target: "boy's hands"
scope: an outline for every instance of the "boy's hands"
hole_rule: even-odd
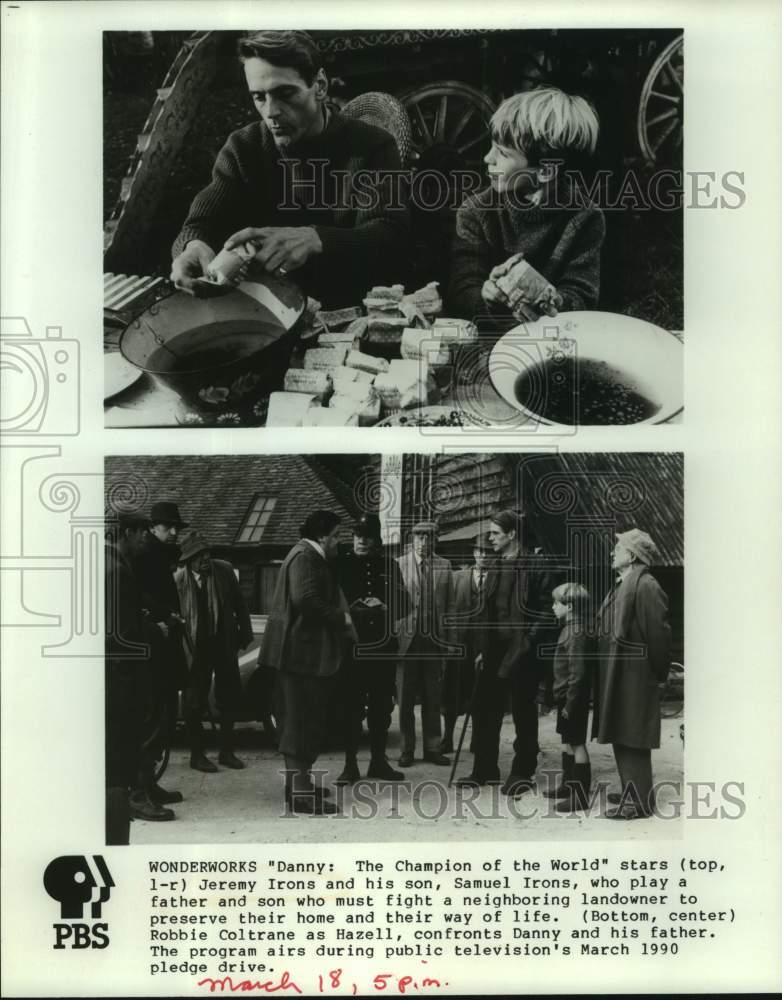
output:
[[[524,255],[518,252],[502,263],[493,267],[481,290],[482,297],[487,303],[505,306],[520,322],[534,322],[544,315],[555,317],[562,304],[562,298],[550,284],[524,261]],[[525,283],[515,283],[509,275],[518,264],[517,271],[524,270],[529,276],[529,287],[525,289]]]
[[[504,295],[491,277],[483,283],[481,293],[482,297],[485,302],[499,305],[507,303]]]

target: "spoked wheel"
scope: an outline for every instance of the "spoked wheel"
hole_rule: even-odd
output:
[[[477,89],[457,81],[439,81],[401,95],[399,99],[405,107],[411,120],[414,148],[420,159],[427,161],[433,158],[449,162],[460,169],[481,169],[483,156],[488,148],[488,126],[494,107],[490,99]]]
[[[155,782],[159,782],[168,765],[170,757],[170,750],[167,746],[155,761],[153,772]]]
[[[680,154],[683,138],[683,114],[684,40],[682,35],[667,45],[656,59],[644,83],[641,94],[638,115],[638,140],[643,154],[650,163],[665,162]]]
[[[661,697],[660,713],[662,718],[675,718],[682,714],[684,703],[684,665],[674,661],[671,665],[667,681]]]
[[[433,277],[444,284],[448,279],[447,260],[455,223],[455,212],[470,190],[476,191],[486,186],[488,181],[482,160],[489,147],[488,124],[494,109],[492,102],[479,90],[457,81],[439,81],[399,96],[409,116],[412,128],[414,165],[416,173],[416,197],[413,202],[412,221],[415,247],[413,269],[417,280],[430,281]]]

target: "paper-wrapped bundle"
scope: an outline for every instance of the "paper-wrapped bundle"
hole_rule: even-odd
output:
[[[400,345],[404,329],[410,324],[405,316],[389,316],[387,317],[369,317],[365,339],[367,343],[385,346]]]
[[[257,252],[257,248],[251,241],[229,250],[223,249],[214,257],[207,269],[206,278],[210,281],[219,285],[238,286],[244,278],[250,263],[254,258]]]
[[[552,310],[556,313],[558,297],[555,288],[526,261],[521,254],[516,254],[504,263],[505,273],[493,279],[506,298],[508,306],[515,315],[520,305],[532,304],[538,312],[545,313]]]
[[[404,296],[404,302],[410,304],[422,313],[425,317],[430,318],[439,315],[443,307],[443,302],[438,289],[439,282],[434,281],[421,288],[414,292]]]
[[[370,426],[378,421],[380,414],[380,397],[372,386],[360,383],[354,383],[345,387],[345,391],[333,394],[329,402],[329,408],[343,411],[357,416],[359,426]]]
[[[376,376],[374,386],[381,398],[384,410],[393,410],[428,405],[429,367],[425,361],[409,360],[393,360],[387,373]]]
[[[347,355],[345,365],[348,367],[359,369],[374,375],[389,371],[389,362],[382,358],[377,358],[366,354],[357,350],[351,350]]]
[[[431,366],[445,365],[450,362],[450,352],[447,343],[444,343],[437,328],[423,329],[407,327],[403,333],[400,351],[403,359],[412,360],[418,360],[425,359]]]
[[[359,418],[357,413],[341,409],[336,409],[321,407],[317,407],[308,411],[304,422],[304,426],[358,426]]]
[[[305,352],[303,364],[305,369],[315,369],[326,370],[343,365],[348,353],[348,348],[344,345],[335,345],[333,346],[313,348]]]
[[[368,386],[374,381],[375,374],[356,368],[343,366],[341,367],[329,370],[329,375],[333,384],[334,392],[342,392],[345,386],[358,385]]]
[[[347,328],[346,330],[337,332],[324,332],[319,335],[318,342],[318,347],[349,347],[355,338]]]
[[[348,307],[343,309],[328,311],[319,311],[319,318],[327,329],[342,326],[361,317],[361,312],[359,307]]]
[[[270,396],[267,417],[266,426],[289,427],[295,427],[304,426],[310,411],[323,408],[317,398],[300,392],[286,392],[273,392]]]
[[[442,343],[449,346],[453,344],[459,345],[472,343],[478,339],[478,331],[476,325],[467,320],[438,317],[434,322],[433,331],[437,331]]]
[[[314,369],[303,369],[291,368],[286,371],[284,378],[284,391],[289,392],[299,392],[317,396],[322,402],[332,389],[332,383],[327,371]]]
[[[368,291],[366,298],[372,300],[386,300],[394,302],[401,302],[404,295],[404,286],[401,284],[395,284],[391,286],[375,286]]]
[[[366,334],[368,323],[368,318],[364,316],[351,322],[344,332],[351,335],[353,339],[359,339]]]

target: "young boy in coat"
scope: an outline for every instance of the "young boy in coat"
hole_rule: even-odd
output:
[[[584,624],[587,616],[589,595],[586,589],[578,583],[569,582],[556,587],[552,593],[554,615],[562,626],[556,649],[553,668],[553,691],[558,710],[556,730],[561,736],[563,746],[561,783],[543,794],[547,797],[561,799],[555,807],[558,812],[566,812],[588,808],[591,782],[591,767],[586,746],[587,725],[589,712],[590,676],[587,660],[587,638]]]
[[[580,157],[593,154],[600,126],[595,111],[584,98],[569,95],[551,86],[511,96],[500,105],[491,119],[491,147],[484,160],[488,168],[490,186],[467,198],[458,211],[452,255],[448,313],[471,320],[488,315],[513,316],[522,321],[535,321],[541,314],[556,315],[557,310],[580,310],[596,308],[599,294],[600,253],[605,233],[604,213],[586,199],[570,171]],[[518,288],[512,276],[528,264],[530,268]]]

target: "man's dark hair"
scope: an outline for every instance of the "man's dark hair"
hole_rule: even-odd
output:
[[[517,539],[521,540],[523,518],[521,513],[515,510],[509,509],[497,511],[490,515],[490,522],[496,523],[501,529],[506,534],[513,530],[516,534]]]
[[[300,528],[300,534],[302,538],[316,541],[330,534],[333,530],[340,522],[340,518],[334,511],[328,510],[316,510],[310,514]]]
[[[297,71],[308,86],[312,85],[317,74],[323,64],[320,53],[312,37],[305,31],[274,31],[268,30],[254,32],[242,37],[238,44],[238,54],[240,59],[260,58],[278,67],[290,67]]]

